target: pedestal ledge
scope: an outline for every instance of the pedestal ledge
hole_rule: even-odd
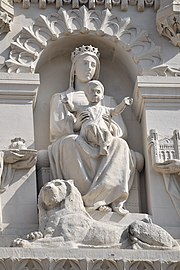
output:
[[[147,269],[154,270],[158,270],[162,269],[165,270],[176,269],[178,270],[180,266],[179,258],[180,252],[178,251],[166,251],[132,250],[108,249],[80,249],[58,248],[54,249],[40,248],[31,249],[21,248],[0,248],[0,264],[3,268],[1,269],[6,269],[10,270],[15,269],[21,269],[22,266],[26,269],[48,270],[49,269],[55,270],[59,269],[63,270],[68,269],[84,270],[88,269],[95,270],[101,269],[103,270],[108,269],[115,270],[119,269],[124,270]]]
[[[129,213],[123,216],[123,215],[118,214],[114,212],[109,212],[93,211],[89,211],[89,213],[92,217],[94,219],[98,221],[99,221],[112,224],[116,223],[116,224],[124,226],[129,225],[133,222],[139,220],[148,220],[151,218],[148,214],[136,213]]]

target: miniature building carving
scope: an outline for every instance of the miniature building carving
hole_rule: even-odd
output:
[[[155,130],[150,130],[150,134],[149,141],[152,151],[152,156],[153,164],[160,163],[162,163],[169,160],[176,159],[180,160],[180,135],[179,130],[174,130],[173,135],[171,138],[164,137],[166,138],[160,139],[158,137],[158,132]],[[151,145],[152,143],[152,147]]]

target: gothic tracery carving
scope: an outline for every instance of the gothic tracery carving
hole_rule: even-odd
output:
[[[160,34],[166,37],[171,40],[172,44],[178,47],[180,47],[180,15],[178,14],[172,14],[171,16],[164,18],[164,21],[160,22],[162,23],[159,23],[157,28]]]
[[[102,5],[106,8],[112,9],[113,6],[119,6],[122,11],[127,11],[129,6],[136,6],[138,11],[142,12],[147,7],[154,7],[154,10],[158,10],[158,9],[160,5],[160,0],[110,0],[71,0],[73,1],[67,0],[46,0],[48,1],[42,0],[37,0],[36,3],[39,3],[39,8],[44,9],[46,8],[48,4],[52,4],[56,5],[57,8],[63,7],[63,6],[68,4],[72,6],[72,8],[77,9],[75,8],[80,8],[80,6],[86,4],[89,9],[95,9],[95,7],[99,5]],[[22,4],[23,8],[28,9],[30,6],[32,1],[28,0],[13,0],[14,3],[18,3],[22,2]]]
[[[164,261],[157,261],[145,260],[137,261],[130,259],[128,261],[122,260],[115,260],[109,259],[95,260],[83,259],[85,260],[77,259],[55,259],[51,258],[39,259],[40,260],[35,259],[31,259],[19,258],[20,259],[12,258],[7,259],[0,259],[0,269],[5,270],[17,270],[24,269],[47,270],[51,269],[52,270],[65,270],[69,269],[74,270],[80,270],[84,269],[97,270],[113,269],[114,270],[118,269],[127,270],[155,270],[159,269],[168,270],[178,270],[180,266],[180,262],[176,261],[172,262],[172,263]]]
[[[158,65],[161,61],[160,50],[149,38],[147,32],[141,30],[133,26],[130,21],[130,18],[123,19],[113,14],[107,9],[103,11],[89,11],[84,5],[78,10],[71,10],[67,11],[62,8],[56,13],[46,17],[41,14],[34,24],[29,27],[24,27],[15,41],[11,43],[11,50],[9,58],[6,62],[9,73],[14,73],[25,72],[34,73],[36,65],[41,53],[49,43],[61,38],[65,35],[68,35],[79,32],[80,34],[87,33],[90,31],[102,36],[109,36],[114,42],[118,42],[123,49],[129,52],[132,59],[138,66],[140,74],[149,70],[154,66]]]
[[[0,34],[7,32],[11,31],[10,30],[10,24],[13,18],[14,12],[13,7],[5,0],[1,0],[0,3]]]
[[[162,1],[161,8],[158,10],[157,15],[156,21],[157,27],[157,29],[160,34],[161,35],[167,37],[172,43],[174,45],[178,47],[180,47],[180,14],[179,10],[180,2],[178,1],[164,1],[163,3]]]
[[[153,263],[149,262],[146,262],[139,261],[131,263],[130,268],[129,266],[129,270],[133,270],[137,269],[138,270],[143,269],[143,270],[147,269],[149,270],[153,270],[155,269],[155,265]]]
[[[118,266],[117,262],[113,260],[97,260],[93,262],[91,262],[91,266],[90,269],[93,270],[98,270],[96,269],[103,270],[109,269],[113,270],[117,270],[119,269]]]
[[[62,260],[54,260],[52,263],[52,268],[53,270],[57,270],[61,269],[63,270],[67,269],[76,270],[83,270],[83,261],[79,260],[73,260],[66,259]]]
[[[152,69],[152,73],[153,71],[155,75],[160,76],[171,77],[169,76],[178,77],[180,76],[180,68],[179,68],[176,66],[174,67],[167,64],[162,64],[164,65],[156,66],[156,67]]]

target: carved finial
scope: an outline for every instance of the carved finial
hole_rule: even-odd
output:
[[[151,139],[158,140],[158,133],[156,129],[151,129],[150,131],[150,135]]]
[[[9,4],[7,0],[0,0],[0,34],[9,32],[10,30],[10,24],[14,16],[14,7],[10,4]]]
[[[25,140],[19,137],[17,137],[11,140],[11,145],[10,143],[9,149],[14,149],[23,150],[27,149],[27,148],[25,144]]]
[[[175,139],[178,140],[180,140],[180,134],[179,130],[174,130],[173,134]]]

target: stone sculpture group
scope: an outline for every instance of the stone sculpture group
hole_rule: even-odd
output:
[[[136,221],[128,226],[121,226],[117,224],[114,225],[96,221],[88,214],[84,206],[81,195],[77,188],[74,185],[72,180],[65,181],[57,179],[47,183],[42,188],[39,195],[38,208],[39,206],[39,231],[33,232],[27,235],[27,239],[17,239],[13,242],[13,246],[26,247],[42,247],[46,246],[51,247],[60,247],[64,246],[75,247],[113,247],[135,249],[179,249],[178,243],[162,228],[150,222],[150,220],[142,221]]]
[[[75,50],[72,54],[72,65],[70,75],[70,84],[67,90],[53,96],[51,101],[50,124],[51,144],[48,150],[53,180],[44,185],[40,191],[38,203],[39,213],[39,231],[32,232],[27,235],[27,239],[15,239],[12,245],[24,247],[60,247],[64,246],[77,247],[107,247],[155,249],[179,249],[178,243],[162,228],[154,224],[150,220],[134,221],[129,225],[109,224],[94,220],[86,210],[113,211],[123,216],[129,212],[123,207],[129,195],[129,189],[132,183],[136,166],[136,156],[125,141],[127,131],[121,115],[126,106],[132,104],[132,99],[127,97],[117,106],[112,97],[104,96],[104,86],[98,81],[100,68],[98,48],[83,45]]]
[[[108,211],[112,210],[124,215],[128,212],[124,207],[124,202],[128,199],[129,188],[132,183],[135,171],[136,161],[133,157],[132,152],[129,148],[125,138],[127,134],[126,127],[120,114],[121,110],[117,113],[109,114],[112,109],[116,107],[116,103],[112,97],[107,96],[103,93],[98,102],[96,101],[98,97],[91,97],[96,99],[90,105],[91,109],[97,110],[97,103],[99,104],[98,109],[101,109],[101,124],[93,124],[93,128],[87,128],[84,136],[82,136],[81,129],[85,124],[92,120],[92,112],[87,111],[87,106],[90,110],[88,100],[85,93],[89,91],[85,91],[92,80],[96,80],[99,78],[100,66],[98,49],[92,46],[83,46],[75,49],[72,55],[72,65],[70,75],[70,82],[69,87],[66,91],[59,94],[55,94],[52,98],[50,112],[50,131],[52,144],[49,147],[49,155],[50,163],[53,179],[62,179],[66,180],[73,179],[75,185],[82,195],[85,206],[92,210],[101,209]],[[64,96],[68,102],[72,104],[74,108],[84,108],[84,110],[75,117],[67,108],[67,104],[61,100]],[[101,83],[96,81],[96,88],[103,88]],[[99,118],[97,111],[94,114],[97,122]],[[103,125],[103,130],[98,128]],[[119,109],[124,109],[125,105]]]

